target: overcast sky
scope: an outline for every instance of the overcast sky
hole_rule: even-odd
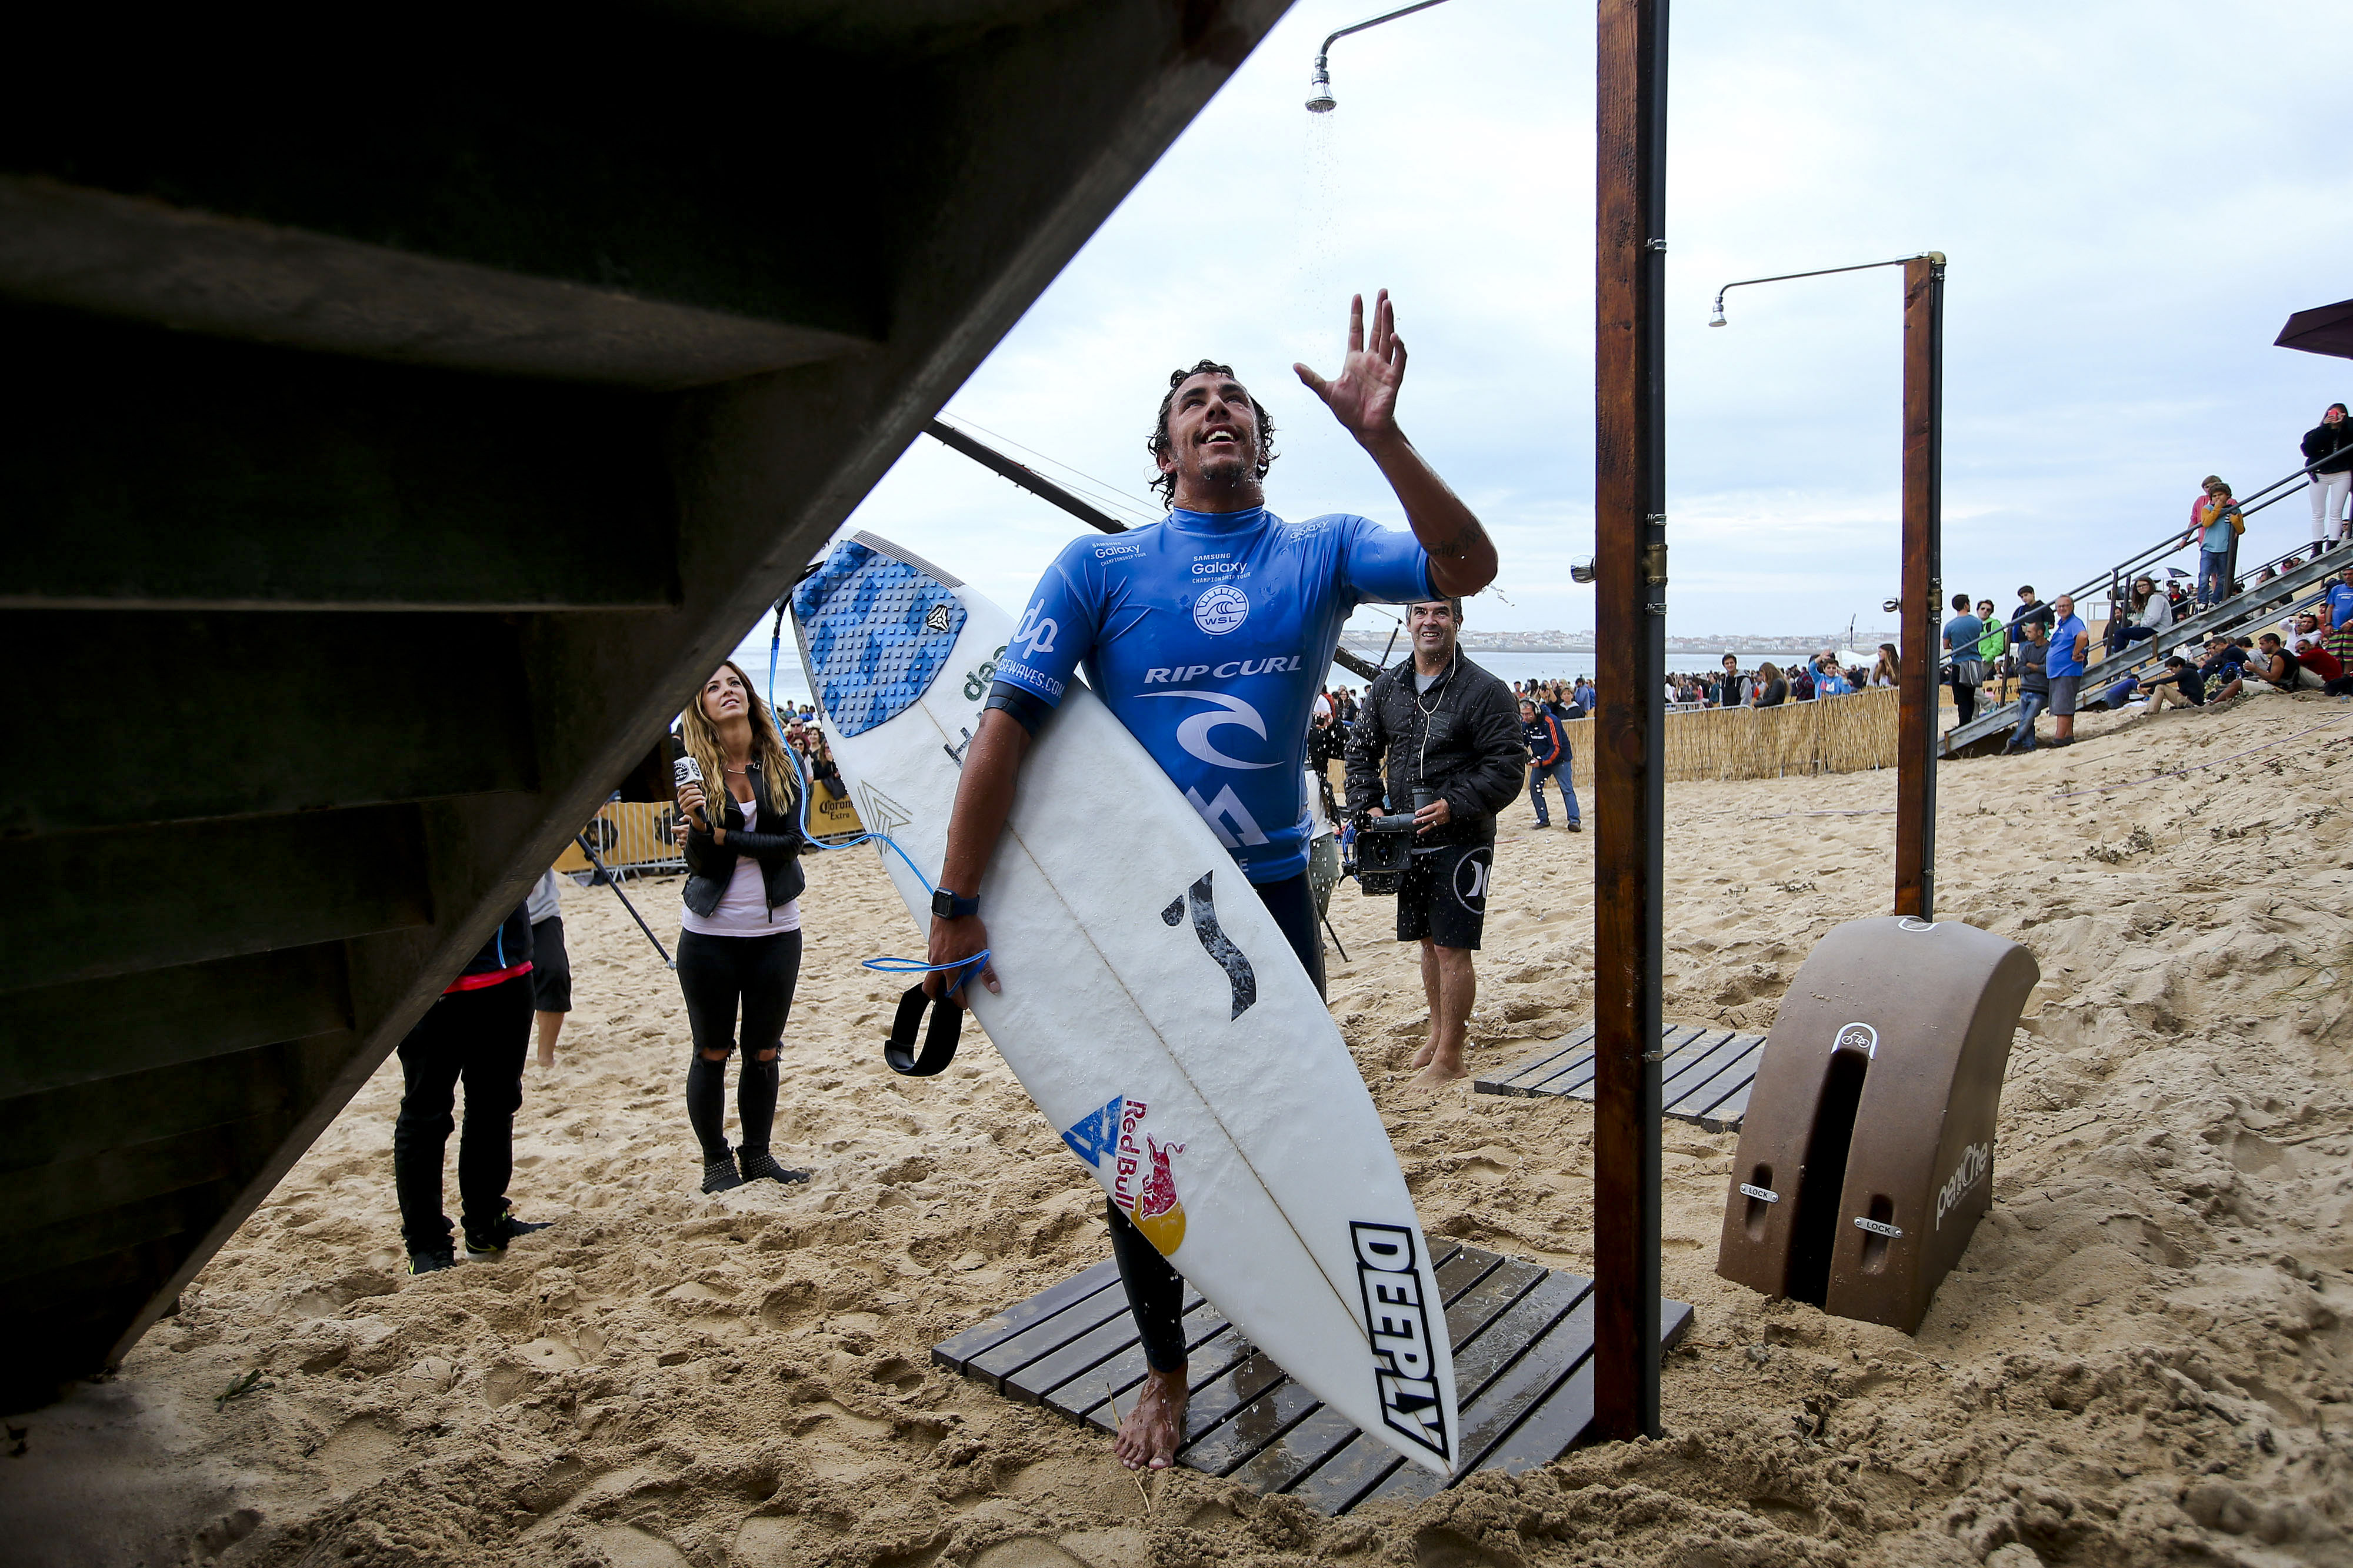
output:
[[[2198,479],[2219,471],[2246,493],[2297,467],[2297,439],[2330,400],[2353,400],[2353,364],[2270,346],[2288,313],[2353,295],[2342,7],[2315,4],[1679,4],[1673,7],[1668,216],[1671,630],[1678,635],[1873,627],[1898,579],[1900,268],[1733,291],[1726,329],[1705,327],[1714,292],[1728,279],[1942,250],[1947,254],[1945,584],[2009,604],[2019,583],[2066,588],[2181,521]],[[1497,628],[1590,627],[1594,603],[1567,568],[1592,550],[1593,10],[1525,0],[1460,0],[1339,42],[1332,56],[1338,110],[1310,117],[1301,105],[1322,35],[1381,9],[1378,0],[1302,0],[953,400],[947,416],[1025,445],[1127,494],[1137,519],[1153,516],[1143,444],[1169,370],[1205,355],[1232,362],[1279,426],[1269,504],[1286,517],[1351,510],[1401,527],[1403,515],[1376,471],[1288,368],[1294,358],[1335,368],[1349,291],[1389,287],[1411,354],[1399,422],[1495,534],[1504,569],[1471,624]],[[962,458],[922,437],[861,507],[857,521],[938,561],[1015,611],[1073,522]],[[2300,494],[2253,519],[2252,546],[2268,557],[2307,536],[2310,510]]]

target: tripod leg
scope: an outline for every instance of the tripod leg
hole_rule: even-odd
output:
[[[617,879],[606,868],[584,833],[575,837],[595,869],[597,879],[611,889],[662,957],[667,967],[674,971],[677,964],[643,918],[622,892]]]

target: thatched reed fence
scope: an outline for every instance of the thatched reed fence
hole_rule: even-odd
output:
[[[1894,767],[1898,756],[1898,691],[1885,689],[1764,709],[1706,710],[1664,715],[1664,757],[1668,782],[1742,780]],[[1562,725],[1574,754],[1572,775],[1581,788],[1593,782],[1594,721],[1587,719]]]

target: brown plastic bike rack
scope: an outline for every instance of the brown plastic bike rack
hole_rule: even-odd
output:
[[[1740,1136],[1719,1248],[1718,1274],[1763,1293],[1812,1302],[1834,1315],[1915,1331],[1990,1202],[1996,1115],[2012,1035],[2040,968],[2023,946],[1964,924],[1888,916],[1857,920],[1835,929],[1818,945],[1794,977],[1768,1037]]]

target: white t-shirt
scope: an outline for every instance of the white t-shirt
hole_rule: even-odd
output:
[[[776,910],[772,919],[766,901],[764,874],[754,857],[740,854],[723,897],[710,916],[700,915],[681,903],[681,929],[706,936],[758,937],[800,930],[801,919],[797,899]],[[755,830],[758,816],[757,804],[737,803],[747,831]]]

